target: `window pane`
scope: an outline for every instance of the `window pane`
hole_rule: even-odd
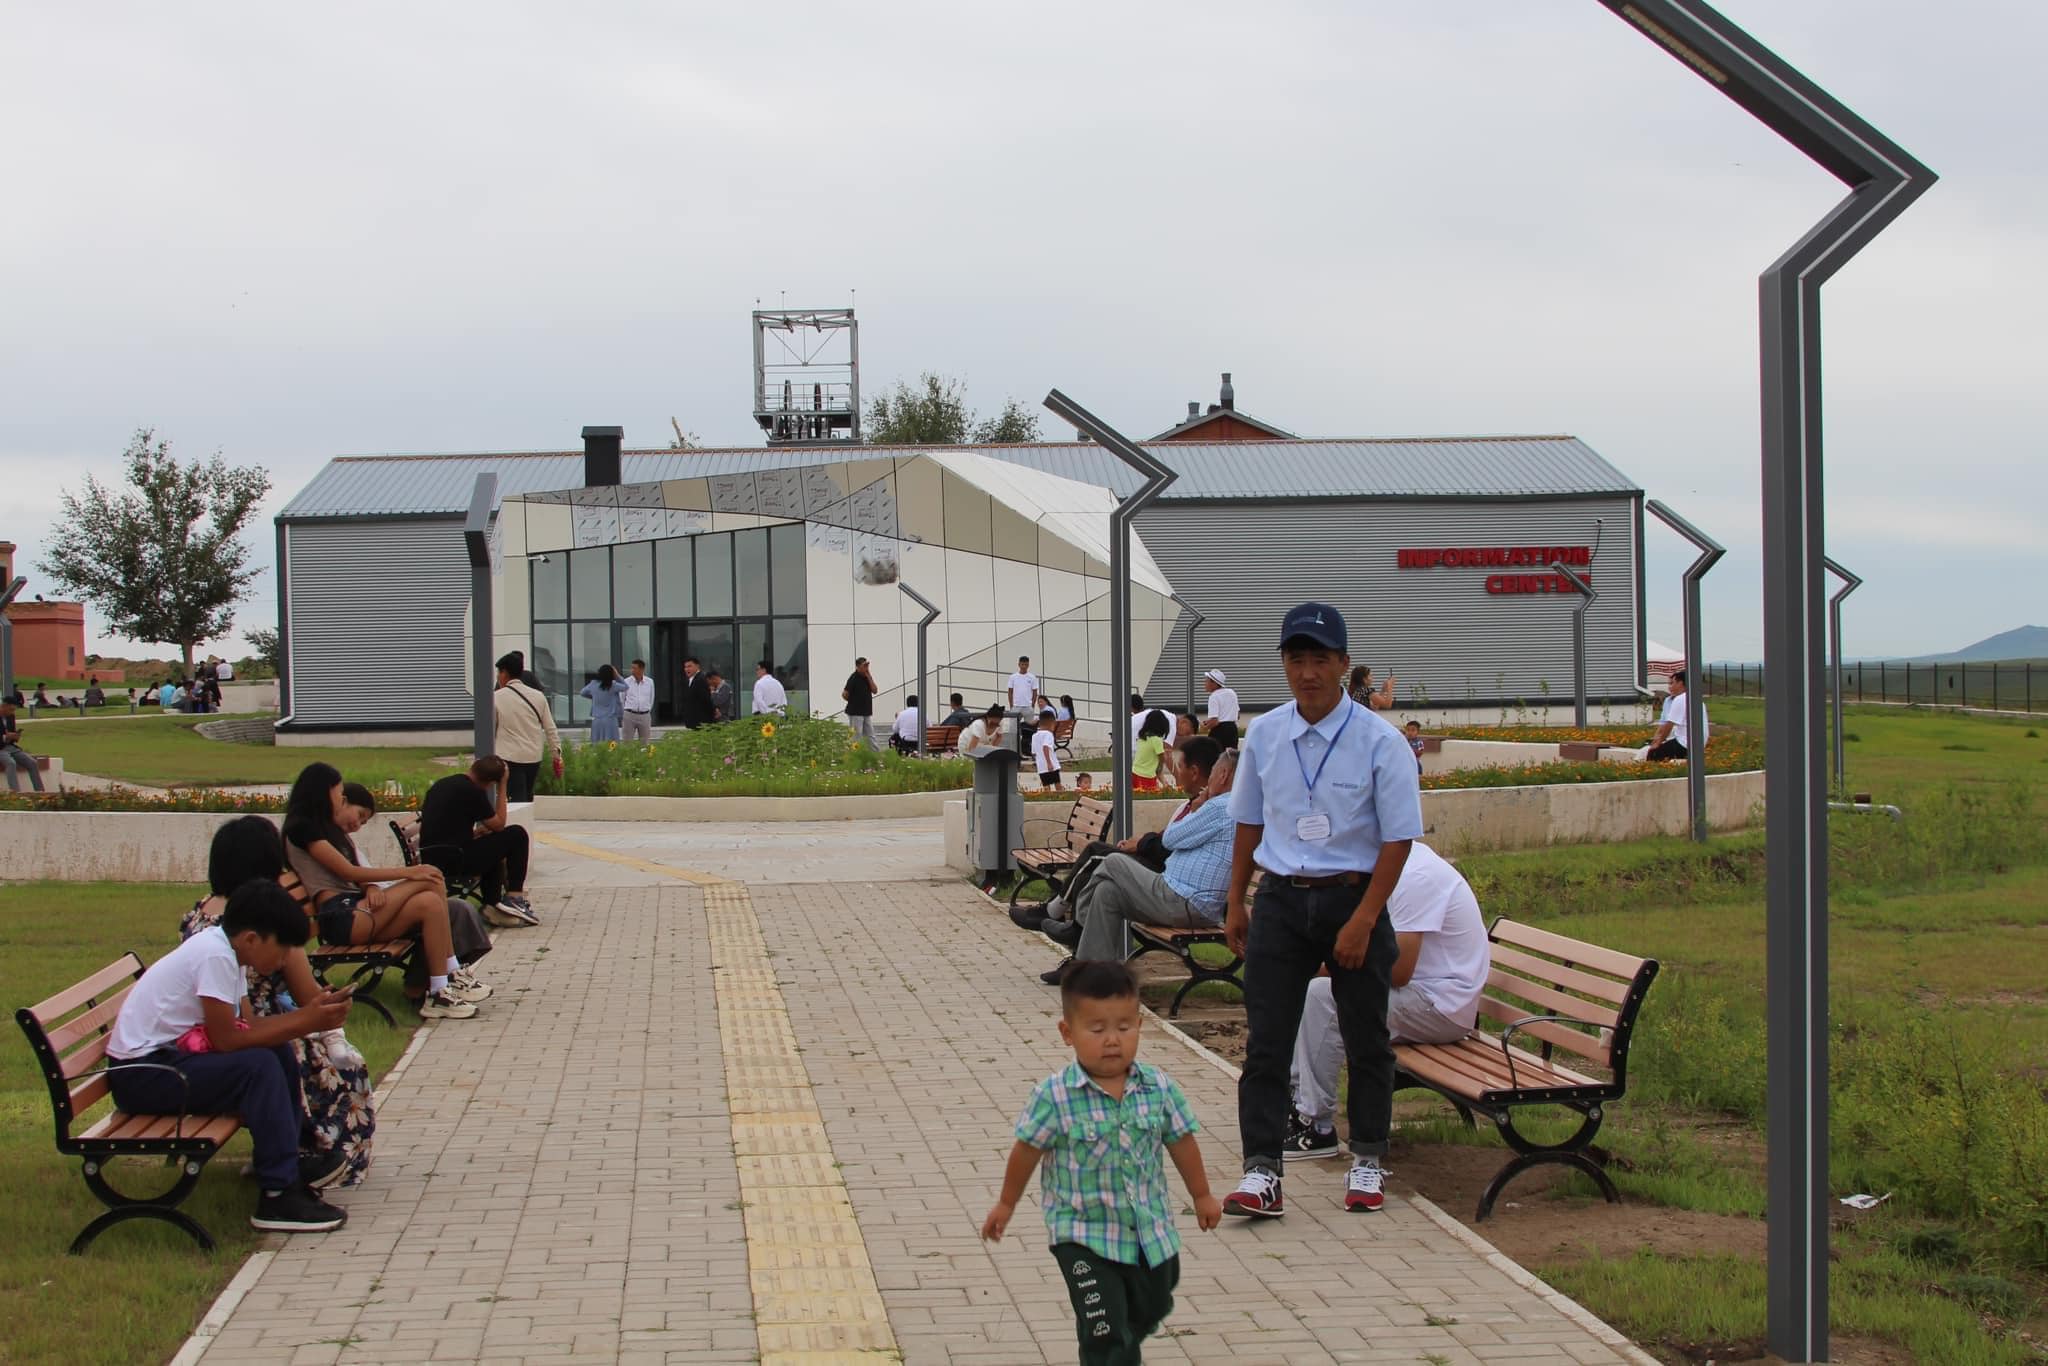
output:
[[[653,542],[622,543],[612,549],[613,589],[614,600],[611,615],[616,617],[643,619],[653,616],[654,604],[652,578]]]
[[[619,629],[620,645],[619,657],[611,662],[629,677],[631,660],[638,659],[647,662],[649,677],[653,676],[654,667],[652,660],[652,628],[646,624],[634,625],[621,625]]]
[[[610,546],[571,551],[570,556],[570,593],[571,617],[584,620],[609,618],[611,614],[610,568]]]
[[[696,553],[697,614],[708,618],[733,615],[733,593],[731,533],[713,533],[694,538]]]
[[[773,611],[779,614],[803,614],[807,611],[805,582],[806,566],[805,528],[801,523],[770,528],[771,563],[773,591]]]
[[[764,615],[769,611],[768,546],[766,528],[734,532],[737,568],[738,610],[739,615]]]
[[[751,689],[756,675],[755,666],[758,661],[771,658],[768,651],[768,624],[762,621],[743,621],[738,624],[739,653],[745,682],[735,681],[736,692],[746,693],[746,700],[742,705],[743,714],[752,715]]]
[[[569,681],[573,685],[569,690],[573,695],[571,716],[574,721],[586,721],[590,714],[590,702],[579,695],[582,689],[595,675],[599,665],[610,662],[612,628],[609,622],[578,622],[572,628],[574,653]]]
[[[566,624],[535,624],[533,635],[533,648],[530,666],[540,680],[542,689],[550,698],[557,722],[566,720],[569,714],[567,701],[569,670],[569,629]]]
[[[532,594],[532,614],[535,619],[563,619],[568,616],[567,603],[568,556],[558,552],[551,555],[530,559]]]
[[[791,697],[791,714],[806,714],[810,681],[808,671],[807,624],[803,618],[778,618],[773,622],[772,657],[776,662],[778,674]]]
[[[672,620],[685,619],[694,614],[694,580],[692,538],[680,537],[656,542],[657,612],[661,618]]]

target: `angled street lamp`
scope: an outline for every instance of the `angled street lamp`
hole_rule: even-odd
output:
[[[1196,683],[1197,676],[1195,646],[1195,634],[1198,627],[1205,622],[1206,616],[1184,599],[1179,593],[1175,591],[1170,599],[1191,617],[1186,633],[1186,712],[1192,716],[1195,711]]]
[[[1588,610],[1599,596],[1589,580],[1561,562],[1551,566],[1571,583],[1576,591],[1573,613],[1573,660],[1574,672],[1575,726],[1583,730],[1588,724],[1585,618]]]
[[[917,741],[917,752],[920,757],[926,757],[928,753],[929,716],[932,706],[927,688],[928,656],[928,628],[941,614],[940,609],[907,583],[899,580],[899,590],[926,611],[917,625],[917,686],[919,731]]]
[[[476,476],[472,499],[465,518],[463,533],[470,574],[472,633],[472,672],[474,755],[480,758],[495,754],[494,671],[494,625],[491,592],[490,522],[496,498],[497,475],[483,472]]]
[[[1684,631],[1683,644],[1687,674],[1686,707],[1687,737],[1691,738],[1705,735],[1703,656],[1701,616],[1701,580],[1725,553],[1725,549],[1657,499],[1648,500],[1645,508],[1702,551],[1683,574]],[[1697,756],[1689,752],[1687,767],[1689,811],[1693,841],[1705,844],[1708,838],[1705,747],[1701,744]]]
[[[1112,673],[1111,738],[1114,829],[1121,838],[1132,834],[1131,749],[1119,720],[1131,690],[1130,623],[1130,528],[1135,517],[1177,478],[1177,473],[1055,389],[1043,400],[1046,407],[1084,433],[1146,480],[1136,492],[1124,498],[1110,516],[1110,620]]]
[[[1834,786],[1837,793],[1846,794],[1845,753],[1843,746],[1841,612],[1843,600],[1861,586],[1862,580],[1829,557],[1823,557],[1824,567],[1843,581],[1843,586],[1828,599],[1831,675],[1832,741],[1834,765]]]
[[[1767,1346],[1789,1361],[1825,1361],[1828,1355],[1827,800],[1820,683],[1824,524],[1819,302],[1821,286],[1934,182],[1933,172],[1702,0],[1599,0],[1847,186],[1849,194],[1766,270],[1761,278],[1762,453],[1767,765],[1768,1287]]]

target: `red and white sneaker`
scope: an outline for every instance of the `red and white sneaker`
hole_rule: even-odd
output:
[[[1383,1206],[1382,1187],[1385,1173],[1378,1160],[1372,1157],[1360,1157],[1354,1162],[1347,1175],[1344,1208],[1351,1212],[1378,1212]]]
[[[1238,1188],[1225,1196],[1222,1202],[1222,1209],[1225,1214],[1249,1217],[1279,1217],[1284,1213],[1280,1177],[1262,1169],[1252,1169],[1245,1172]]]

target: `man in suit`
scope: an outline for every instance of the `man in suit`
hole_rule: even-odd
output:
[[[684,727],[694,729],[711,723],[714,718],[713,703],[707,679],[697,658],[690,657],[685,660],[683,685],[677,700],[678,719]]]

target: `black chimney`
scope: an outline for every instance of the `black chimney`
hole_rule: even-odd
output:
[[[1200,406],[1198,401],[1188,401],[1188,419],[1192,420],[1200,415]]]
[[[1234,411],[1234,390],[1232,385],[1230,372],[1223,372],[1220,396],[1220,406],[1226,411]]]
[[[582,430],[585,452],[585,487],[615,486],[622,483],[622,459],[621,452],[623,428],[614,426],[586,426]]]

